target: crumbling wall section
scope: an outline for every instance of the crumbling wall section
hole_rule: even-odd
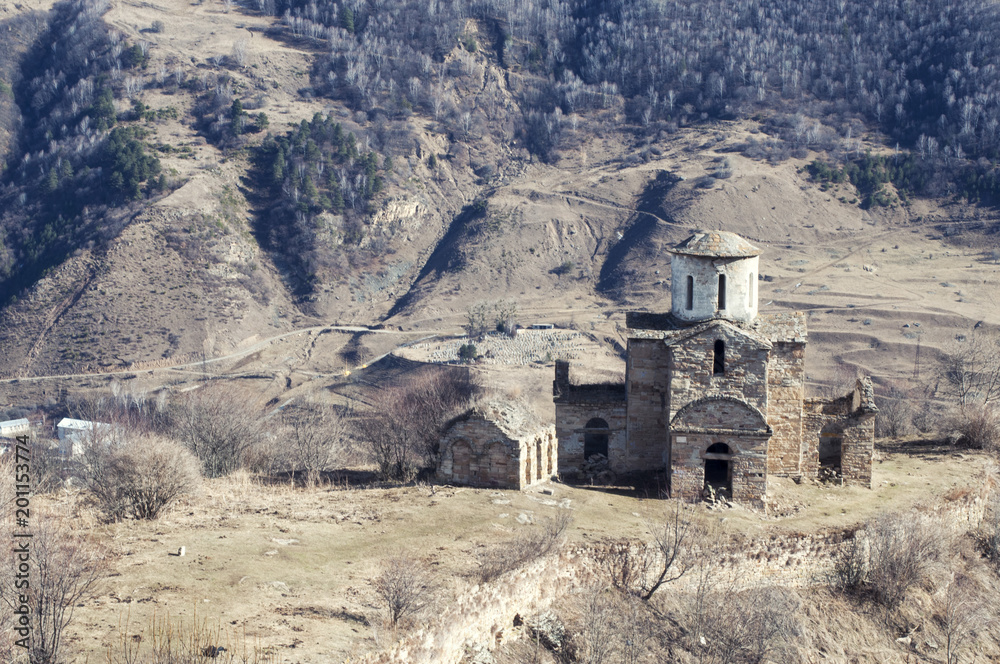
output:
[[[601,384],[575,385],[570,382],[568,362],[558,360],[555,364],[555,379],[553,385],[556,418],[555,429],[556,444],[558,448],[558,474],[564,478],[574,479],[582,476],[584,461],[584,445],[588,422],[596,418],[604,420],[607,424],[609,467],[616,473],[630,472],[639,469],[627,443],[625,386],[620,384]]]
[[[643,470],[660,469],[665,466],[670,405],[668,388],[669,353],[662,339],[642,339],[630,338],[628,342],[626,371],[627,391],[627,433],[629,466],[631,470]]]
[[[773,475],[792,476],[803,473],[803,459],[806,454],[803,443],[803,406],[805,375],[805,343],[775,343],[770,352],[767,384],[768,396],[767,420],[773,431],[768,447],[768,472]]]
[[[455,422],[445,433],[441,440],[440,459],[436,474],[438,480],[454,484],[518,489],[522,486],[519,475],[520,447],[518,442],[507,437],[492,423],[478,418]]]
[[[811,398],[804,400],[803,445],[803,473],[811,477],[818,477],[821,461],[838,447],[840,472],[844,484],[871,487],[874,440],[874,418],[878,411],[874,401],[874,391],[869,377],[858,378],[854,391],[838,399]]]

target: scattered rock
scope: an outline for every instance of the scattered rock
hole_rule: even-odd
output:
[[[526,620],[525,624],[531,637],[538,639],[539,643],[548,649],[554,651],[560,651],[565,640],[566,630],[562,621],[551,611],[546,611]]]
[[[465,654],[462,660],[463,664],[495,664],[495,660],[491,652],[483,645],[478,643],[471,642],[465,644]]]

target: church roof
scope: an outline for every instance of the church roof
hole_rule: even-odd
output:
[[[541,421],[530,406],[521,399],[513,399],[492,398],[477,403],[471,408],[449,421],[441,430],[447,430],[457,422],[472,419],[477,419],[492,423],[508,437],[515,440],[524,438],[548,426]]]
[[[691,236],[679,243],[672,249],[667,250],[673,253],[695,256],[714,257],[750,257],[757,256],[761,253],[760,249],[752,245],[742,237],[732,232],[713,230],[697,230]]]
[[[731,326],[773,343],[778,342],[798,342],[803,343],[807,341],[807,327],[805,313],[798,311],[787,311],[783,312],[768,312],[758,313],[754,320],[749,323],[738,322],[720,318],[694,323],[679,320],[670,313],[626,312],[626,323],[629,338],[640,339],[663,339],[669,341],[685,336],[696,327],[698,333],[715,323],[723,321]]]

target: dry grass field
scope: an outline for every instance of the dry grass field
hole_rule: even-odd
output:
[[[75,493],[42,498],[77,511],[77,518],[106,543],[112,555],[112,575],[101,584],[98,594],[78,608],[67,642],[72,661],[102,662],[121,636],[149,635],[151,621],[169,616],[175,626],[208,623],[229,643],[246,643],[271,651],[279,662],[357,662],[362,655],[386,649],[409,632],[386,630],[382,609],[369,583],[387,558],[405,551],[424,562],[433,573],[441,606],[476,586],[477,555],[500,541],[517,538],[563,512],[573,518],[566,534],[567,548],[583,551],[604,539],[648,536],[648,528],[663,518],[663,502],[634,493],[545,483],[523,492],[427,485],[381,488],[355,484],[363,472],[328,476],[326,484],[311,488],[282,483],[264,483],[244,473],[205,482],[199,494],[179,503],[158,521],[101,524]],[[883,511],[928,510],[980,490],[988,460],[983,454],[957,454],[945,447],[912,442],[880,449],[872,491],[779,480],[775,485],[772,512],[783,516],[767,516],[737,507],[696,508],[690,518],[713,527],[720,542],[735,536],[747,552],[777,538],[839,532]],[[522,602],[525,615],[545,609],[554,598],[538,603]],[[417,626],[434,627],[434,609],[417,617]],[[884,661],[902,661],[907,649],[897,646]],[[815,589],[817,604],[842,602]],[[848,619],[843,611],[822,614],[833,621]],[[859,638],[876,638],[878,629],[869,625]]]

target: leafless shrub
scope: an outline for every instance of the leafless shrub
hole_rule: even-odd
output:
[[[912,430],[914,414],[909,392],[902,385],[892,382],[878,400],[878,406],[879,410],[875,420],[875,435],[880,438],[889,437],[898,437],[906,435]]]
[[[690,555],[690,544],[697,534],[691,523],[686,519],[681,502],[676,502],[673,509],[660,523],[649,526],[654,540],[647,542],[625,538],[607,542],[596,550],[597,563],[613,587],[622,592],[647,600],[665,584],[677,580],[690,570],[694,563],[694,557]]]
[[[518,569],[556,549],[561,543],[562,536],[571,521],[571,517],[563,511],[556,517],[546,520],[530,531],[514,539],[505,541],[487,548],[479,556],[478,567],[474,575],[479,583],[490,582],[508,572]]]
[[[293,405],[284,409],[281,419],[284,430],[282,437],[287,443],[287,458],[293,469],[304,471],[307,483],[311,486],[317,483],[322,472],[327,471],[335,461],[343,456],[350,440],[348,423],[343,414],[332,406],[316,404]]]
[[[189,393],[178,404],[174,414],[175,434],[202,462],[204,476],[209,477],[224,476],[239,468],[248,461],[249,453],[255,448],[262,447],[268,439],[268,424],[265,420],[266,411],[261,395],[241,387],[214,383]]]
[[[433,466],[437,462],[440,430],[447,420],[467,408],[480,390],[466,369],[444,371],[425,371],[402,382],[382,389],[372,396],[372,409],[356,418],[356,429],[359,441],[379,468],[379,473],[384,479],[409,480],[415,476],[421,465]]]
[[[649,605],[630,595],[620,593],[610,588],[595,586],[584,591],[581,598],[577,630],[568,649],[573,651],[576,661],[597,664],[605,662],[620,662],[624,664],[636,664],[642,661],[650,661],[651,650],[650,646],[656,630],[648,614]]]
[[[149,624],[136,630],[127,619],[120,624],[119,631],[106,653],[106,664],[203,664],[209,662],[213,664],[277,664],[277,656],[271,648],[266,649],[257,644],[247,643],[245,630],[241,631],[192,616],[189,622],[166,614],[153,616]]]
[[[987,507],[985,514],[976,534],[976,538],[985,557],[1000,569],[1000,500],[995,494]]]
[[[619,617],[619,601],[615,594],[596,586],[586,592],[583,606],[582,627],[580,634],[582,639],[580,660],[586,664],[601,664],[610,661],[615,649],[616,623]]]
[[[29,645],[28,657],[31,664],[54,664],[59,661],[62,635],[72,619],[74,610],[82,601],[94,595],[97,584],[106,572],[108,564],[104,548],[93,538],[72,529],[69,520],[58,514],[32,511],[32,536],[30,543],[30,584],[27,588],[15,586],[18,561],[15,555],[6,556],[0,569],[0,597],[15,617],[21,615],[22,606],[27,606],[30,618],[23,625],[17,617],[14,621],[14,633],[17,639],[26,638]],[[10,542],[12,533],[5,523],[5,538]]]
[[[922,515],[891,513],[885,513],[869,521],[843,547],[834,564],[833,584],[843,590],[859,593],[868,593],[888,611],[897,607],[911,588],[925,580],[933,566],[941,560],[950,542],[948,531],[940,521]]]
[[[936,613],[945,635],[945,652],[947,664],[958,664],[960,653],[968,647],[975,644],[981,633],[988,630],[996,618],[990,608],[990,601],[983,593],[982,589],[971,578],[955,573],[939,594],[936,601]]]
[[[995,451],[1000,445],[1000,415],[993,404],[972,404],[954,411],[949,419],[949,427],[960,435],[958,444],[967,447]]]
[[[787,650],[793,637],[798,634],[798,626],[795,614],[799,605],[797,597],[787,589],[775,587],[765,588],[715,597],[707,616],[705,627],[706,638],[701,661],[711,664],[760,664],[769,660],[787,662],[791,661],[791,655]]]
[[[129,439],[123,442],[92,441],[85,446],[82,463],[84,482],[107,519],[114,521],[126,518],[143,519],[156,519],[162,511],[180,497],[195,490],[200,480],[199,463],[192,453],[178,443],[159,436],[144,436]]]
[[[430,576],[424,565],[418,560],[410,556],[401,554],[388,559],[383,564],[381,572],[369,582],[386,611],[388,624],[392,627],[398,626],[406,617],[414,614],[428,604],[433,593]]]
[[[938,369],[942,392],[954,398],[962,409],[969,405],[986,404],[1000,398],[1000,340],[994,335],[984,332],[975,332],[966,341],[955,342],[948,348],[945,360]]]

